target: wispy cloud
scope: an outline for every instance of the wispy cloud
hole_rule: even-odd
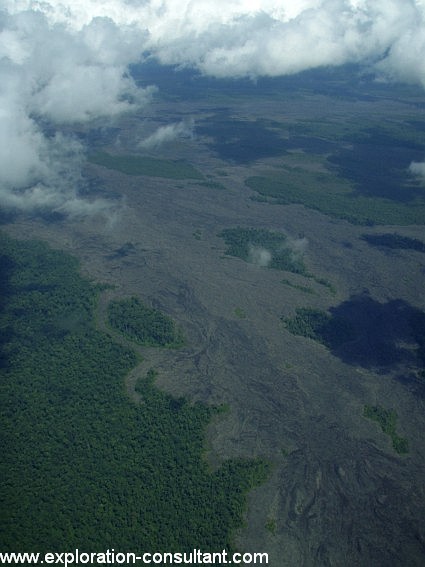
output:
[[[249,245],[248,260],[249,262],[261,267],[268,267],[271,262],[273,257],[271,252],[265,248],[259,246]]]
[[[151,135],[139,143],[139,147],[146,149],[157,149],[162,145],[173,141],[180,138],[192,138],[194,131],[194,120],[190,119],[160,127]]]
[[[409,167],[409,171],[414,175],[419,177],[420,178],[425,182],[425,162],[412,162]]]

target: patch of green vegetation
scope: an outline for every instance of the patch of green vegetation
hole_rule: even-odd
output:
[[[310,308],[296,308],[296,316],[282,319],[285,326],[290,333],[312,339],[325,345],[330,348],[336,347],[352,339],[353,337],[353,330],[348,321],[340,317],[333,316],[327,312],[318,309]]]
[[[295,284],[291,282],[287,279],[282,279],[281,282],[283,284],[294,289],[301,291],[304,293],[309,294],[313,294],[315,293],[313,289],[309,287],[297,284]]]
[[[2,416],[0,443],[2,448],[0,498],[0,539],[3,551],[61,552],[75,548],[93,550],[114,548],[124,552],[145,549],[189,552],[195,548],[232,550],[232,532],[241,525],[245,510],[247,492],[266,478],[269,466],[260,460],[228,460],[213,473],[204,458],[205,429],[217,409],[165,394],[154,386],[155,373],[151,372],[136,386],[145,403],[137,406],[128,399],[123,380],[137,362],[136,354],[96,328],[93,314],[99,290],[79,275],[77,262],[72,258],[38,243],[16,242],[0,234],[0,400]],[[70,316],[72,324],[62,322]]]
[[[331,320],[331,316],[326,312],[317,309],[309,308],[297,308],[295,317],[289,318],[284,318],[283,321],[287,329],[290,333],[312,339],[323,343],[322,330],[328,326]]]
[[[418,147],[421,151],[424,146],[423,132],[415,126],[417,125],[409,120],[409,116],[400,116],[398,121],[389,121],[384,124],[381,121],[374,124],[369,124],[366,130],[370,135],[375,130],[379,130],[383,137],[392,138],[398,142],[396,143],[401,143],[407,147]]]
[[[112,155],[105,152],[97,152],[89,155],[89,161],[107,168],[119,171],[128,175],[141,175],[166,178],[175,179],[203,179],[203,175],[190,164],[181,160],[169,160],[153,158],[144,156],[128,155]]]
[[[242,308],[238,307],[237,306],[234,310],[234,312],[235,316],[241,319],[245,319],[246,318],[246,314],[244,310]]]
[[[314,172],[299,168],[287,168],[282,172],[277,172],[273,175],[249,177],[246,181],[246,185],[257,192],[270,203],[283,204],[300,204],[331,216],[346,220],[354,224],[366,225],[383,224],[403,225],[416,224],[425,224],[425,203],[421,201],[409,203],[394,201],[384,198],[364,196],[356,193],[348,182],[330,173]]]
[[[397,421],[398,418],[397,413],[394,409],[386,409],[379,405],[373,406],[365,405],[363,415],[367,418],[377,422],[380,426],[383,432],[391,438],[393,447],[396,452],[400,454],[405,454],[409,452],[409,445],[407,439],[399,436],[396,431]]]
[[[269,518],[266,523],[265,526],[266,530],[270,532],[273,535],[275,535],[277,530],[277,524],[276,519],[272,518]]]
[[[425,243],[420,240],[403,236],[396,233],[387,233],[383,234],[363,234],[362,239],[372,246],[380,246],[392,249],[404,249],[413,250],[421,252],[425,252]]]
[[[314,276],[306,276],[308,277],[312,277],[313,280],[319,284],[327,288],[332,295],[336,295],[336,289],[334,285],[326,279],[324,278],[318,278]]]
[[[227,248],[225,252],[226,255],[238,257],[247,262],[274,269],[281,270],[304,275],[307,274],[305,266],[303,262],[302,255],[294,252],[287,243],[287,237],[282,233],[270,231],[264,229],[244,228],[239,227],[232,229],[226,229],[220,232],[218,236],[222,237],[225,241]]]
[[[136,297],[131,298],[111,301],[108,306],[108,321],[111,327],[121,333],[126,337],[136,343],[146,346],[157,346],[178,347],[183,345],[184,341],[182,333],[176,326],[173,320],[158,310],[149,307],[145,305]]]

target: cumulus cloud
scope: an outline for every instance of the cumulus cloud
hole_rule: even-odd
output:
[[[321,65],[333,65],[367,59],[381,63],[382,69],[395,76],[405,76],[420,82],[424,82],[425,0],[217,0],[213,3],[209,0],[92,0],[71,0],[36,2],[32,0],[7,0],[6,4],[10,13],[16,14],[25,9],[36,9],[43,13],[49,23],[74,34],[81,33],[86,46],[109,64],[113,61],[125,64],[147,50],[162,62],[193,65],[207,73],[222,76],[277,75],[299,71]]]
[[[190,119],[160,127],[152,134],[137,145],[144,149],[156,149],[165,143],[168,143],[180,138],[193,138],[194,120]]]
[[[153,93],[152,88],[142,89],[137,87],[128,71],[129,64],[148,56],[162,63],[195,67],[203,73],[219,77],[251,77],[289,74],[312,68],[353,62],[366,64],[387,78],[425,84],[425,0],[215,0],[101,0],[3,0],[0,15],[0,187],[3,202],[23,203],[27,194],[28,203],[41,202],[49,203],[56,190],[63,198],[64,190],[51,184],[59,182],[50,153],[53,149],[52,132],[64,131],[64,125],[111,117],[147,104]],[[181,125],[164,126],[141,144],[154,149],[164,142],[184,134]],[[69,148],[76,147],[70,139]]]
[[[53,25],[43,13],[29,10],[14,13],[0,12],[0,204],[4,207],[26,210],[41,209],[59,210],[74,214],[104,209],[105,203],[87,203],[77,196],[77,188],[81,184],[82,146],[71,137],[61,133],[65,124],[108,118],[146,104],[151,97],[152,89],[138,89],[128,74],[127,65],[139,52],[134,45],[130,48],[126,29],[120,29],[111,20],[95,19],[76,32],[59,23]]]
[[[147,44],[154,54],[164,63],[194,65],[205,73],[221,77],[234,77],[268,75],[273,76],[297,72],[319,66],[365,61],[380,64],[380,70],[395,77],[404,76],[425,84],[424,69],[424,0],[269,0],[253,2],[243,1],[219,1],[212,4],[206,0],[179,2],[179,10],[173,0],[161,3],[162,13],[150,13],[150,34]],[[407,68],[402,64],[405,57],[411,60]]]
[[[414,175],[420,177],[425,183],[425,162],[412,162],[409,167],[409,171]]]
[[[331,65],[370,57],[385,60],[389,71],[416,77],[423,81],[424,43],[425,39],[424,22],[425,0],[217,0],[213,3],[208,0],[106,0],[70,0],[38,2],[31,0],[9,0],[6,4],[10,13],[36,8],[52,23],[74,33],[82,32],[86,45],[108,62],[119,61],[125,64],[137,54],[147,50],[164,62],[196,65],[207,73],[227,76],[261,74],[275,75],[297,71],[319,65]],[[126,31],[120,35],[117,30]]]
[[[24,119],[24,127],[15,138],[1,139],[0,143],[5,142],[7,150],[0,151],[0,177],[1,181],[0,196],[0,207],[24,211],[52,211],[65,214],[72,217],[79,217],[84,215],[101,213],[109,215],[111,206],[108,202],[102,199],[91,201],[81,198],[78,194],[78,188],[83,185],[80,172],[84,158],[82,145],[71,137],[66,137],[59,133],[48,139],[33,128],[33,136]],[[4,132],[3,125],[0,125],[0,134]]]

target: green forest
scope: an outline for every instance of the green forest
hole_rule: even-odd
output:
[[[350,340],[354,337],[354,332],[349,322],[341,317],[336,317],[327,312],[317,309],[307,307],[303,308],[296,308],[296,313],[294,317],[285,317],[282,320],[286,328],[290,333],[312,339],[323,344],[329,348],[338,346]]]
[[[131,298],[111,301],[108,306],[108,321],[111,327],[121,333],[130,340],[145,346],[160,346],[175,347],[182,346],[184,342],[182,331],[177,327],[173,320],[160,311],[149,307],[136,297]]]
[[[89,155],[89,161],[107,168],[119,171],[128,175],[141,175],[166,178],[171,179],[189,179],[204,180],[203,176],[197,169],[187,162],[180,160],[172,160],[153,158],[145,156],[133,155],[114,155],[99,151]]]
[[[218,236],[223,238],[227,246],[225,253],[228,255],[238,257],[248,262],[255,263],[254,249],[263,249],[270,254],[270,261],[266,266],[270,268],[304,275],[308,275],[303,261],[302,255],[293,251],[288,244],[287,238],[285,234],[264,229],[246,228],[238,227],[236,228],[222,230]]]
[[[394,409],[386,409],[380,405],[372,406],[366,405],[364,408],[364,417],[376,422],[379,424],[383,432],[391,438],[393,449],[400,454],[404,454],[409,452],[409,445],[407,439],[399,436],[396,431],[398,415]]]
[[[309,208],[317,210],[327,215],[349,221],[351,223],[361,225],[404,225],[417,224],[421,225],[425,223],[425,205],[423,200],[410,203],[400,202],[381,197],[358,194],[349,187],[345,181],[330,173],[313,173],[300,168],[287,168],[285,170],[262,176],[251,176],[246,181],[246,185],[260,195],[253,200],[286,205],[294,203],[303,205]]]
[[[17,242],[0,233],[0,398],[2,418],[0,433],[2,451],[0,497],[0,538],[2,551],[62,551],[76,548],[96,551],[111,548],[121,551],[188,551],[198,547],[210,550],[232,549],[232,533],[243,522],[247,492],[266,478],[269,466],[261,460],[229,460],[216,470],[211,470],[204,457],[204,438],[206,426],[219,409],[170,397],[154,385],[155,371],[147,371],[137,387],[143,399],[140,405],[133,404],[125,391],[124,378],[138,361],[133,351],[118,344],[96,328],[94,310],[100,289],[79,275],[77,260],[38,242]]]

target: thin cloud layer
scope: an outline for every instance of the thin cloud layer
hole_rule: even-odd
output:
[[[56,200],[45,195],[65,195],[63,187],[57,188],[58,178],[52,158],[52,134],[60,132],[64,125],[111,117],[148,104],[154,89],[138,89],[127,70],[129,65],[149,56],[165,64],[194,67],[206,74],[218,77],[251,77],[290,74],[317,67],[355,62],[364,64],[387,78],[425,85],[425,0],[217,0],[213,3],[209,0],[45,0],[5,0],[0,17],[0,203],[38,203],[48,206]],[[65,162],[77,164],[81,151],[73,141],[62,136],[60,147],[67,148]],[[179,130],[164,128],[144,142],[154,148]],[[45,187],[42,199],[37,188]],[[74,198],[75,187],[69,189]]]

